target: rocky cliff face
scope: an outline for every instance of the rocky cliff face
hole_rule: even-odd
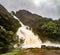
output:
[[[16,16],[19,18],[22,23],[26,25],[31,27],[34,33],[39,35],[40,37],[40,30],[41,32],[40,28],[43,24],[48,22],[53,20],[49,18],[49,19],[38,15],[36,14],[32,14],[31,12],[24,10],[20,10],[16,12]],[[41,36],[42,36],[42,35],[41,34]]]
[[[40,16],[36,14],[32,14],[31,12],[24,10],[20,10],[16,12],[16,16],[19,18],[22,23],[26,25],[31,27],[32,28],[36,30],[43,24],[47,22],[52,21],[52,19],[51,18],[47,18]]]

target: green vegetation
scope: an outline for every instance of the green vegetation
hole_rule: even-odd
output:
[[[13,50],[7,53],[1,54],[0,55],[17,55],[20,50],[18,49],[14,49],[16,50]]]
[[[51,21],[47,23],[46,23],[41,26],[42,33],[45,34],[46,34],[47,38],[52,41],[56,41],[55,42],[58,40],[59,42],[60,40],[57,39],[60,38],[57,33],[58,33],[58,28],[56,23],[52,21]]]
[[[16,34],[17,31],[20,26],[19,22],[17,21],[19,20],[14,19],[12,15],[1,5],[0,6],[0,53],[6,52],[12,49],[13,49],[14,43],[15,45],[18,41],[17,37],[18,39],[18,36]]]

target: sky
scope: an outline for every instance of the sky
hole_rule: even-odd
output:
[[[24,9],[36,14],[41,15],[41,16],[51,18],[56,19],[60,18],[60,0],[0,0],[0,4],[1,4],[10,12],[11,11],[15,11],[16,13],[16,11]]]

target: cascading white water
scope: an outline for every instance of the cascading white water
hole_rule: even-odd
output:
[[[35,34],[31,31],[33,30],[29,30],[29,27],[24,25],[21,21],[17,20],[20,22],[21,26],[18,30],[17,33],[17,34],[19,37],[19,38],[23,37],[25,40],[22,47],[25,48],[33,48],[37,47],[40,48],[42,43],[40,39],[39,40],[38,35],[33,35]],[[15,16],[14,17],[15,19],[19,19]],[[28,29],[27,30],[27,28],[28,28]]]
[[[21,34],[23,34],[25,38],[25,40],[22,47],[24,48],[28,48],[33,47],[31,48],[39,47],[40,49],[41,45],[41,42],[37,35],[34,35],[34,34],[31,30],[27,29],[25,28],[27,27],[23,28],[25,27],[21,27],[20,30]]]
[[[24,40],[25,38],[24,44],[23,42],[22,48],[36,48],[34,47],[40,48],[42,44],[43,45],[50,46],[60,47],[60,44],[56,44],[49,42],[51,41],[47,41],[44,43],[42,43],[40,39],[39,40],[38,35],[33,35],[35,34],[31,31],[33,30],[29,30],[29,27],[24,25],[16,16],[12,16],[19,21],[21,25],[21,28],[20,26],[16,34],[19,36],[19,40],[22,36]],[[28,29],[27,30],[27,28],[28,28]]]

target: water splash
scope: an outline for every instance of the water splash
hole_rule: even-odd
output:
[[[49,41],[47,41],[44,43],[42,43],[40,39],[39,40],[38,35],[36,35],[31,31],[33,30],[30,30],[28,26],[25,26],[16,16],[12,16],[19,21],[21,25],[21,28],[20,26],[16,34],[19,36],[19,40],[22,36],[23,39],[25,39],[24,44],[23,42],[22,48],[37,48],[35,47],[40,48],[41,48],[41,45],[51,46],[60,47],[60,44],[53,43]]]
[[[60,44],[58,43],[53,43],[49,41],[44,42],[46,43],[42,43],[42,45],[49,46],[60,47]]]

